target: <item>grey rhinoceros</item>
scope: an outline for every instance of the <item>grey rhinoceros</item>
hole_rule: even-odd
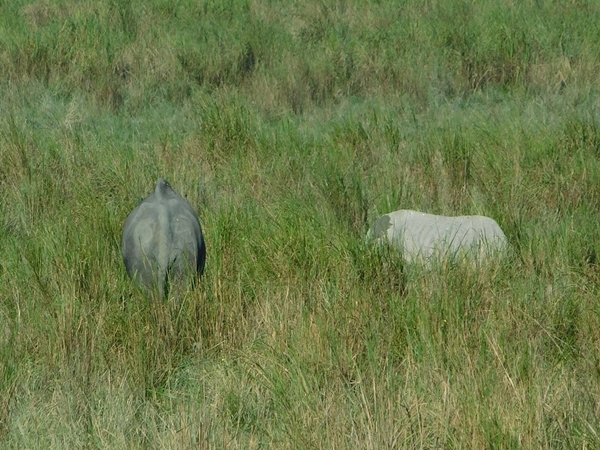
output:
[[[168,284],[172,280],[201,275],[204,269],[206,257],[206,248],[198,216],[187,200],[178,194],[165,179],[161,178],[157,181],[154,192],[144,199],[129,215],[124,225],[122,241],[122,255],[128,275],[135,281],[152,291],[157,292],[160,298],[164,298],[168,291]]]
[[[457,216],[453,217],[436,215],[409,210],[400,210],[383,215],[377,220],[367,234],[368,241],[375,239],[380,241],[385,239],[402,253],[404,260],[408,262],[415,260],[430,261],[434,256],[443,258],[469,255],[477,257],[484,256],[507,247],[507,238],[497,223],[492,218],[481,216]]]

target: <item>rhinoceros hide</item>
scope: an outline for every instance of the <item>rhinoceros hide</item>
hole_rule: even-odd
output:
[[[157,182],[154,192],[144,199],[129,215],[124,226],[122,240],[122,255],[128,275],[137,283],[157,293],[162,299],[167,293],[169,283],[186,277],[197,276],[203,272],[206,258],[205,243],[198,217],[188,201],[177,193],[166,180],[161,178]]]
[[[399,250],[407,262],[415,260],[432,260],[435,256],[440,258],[471,256],[480,257],[502,249],[507,246],[506,237],[500,227],[493,219],[482,216],[458,216],[454,217],[435,215],[409,210],[400,210],[383,215],[377,220],[367,234],[368,240],[386,241]]]

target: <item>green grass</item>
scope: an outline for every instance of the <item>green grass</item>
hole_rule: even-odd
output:
[[[0,2],[0,446],[4,448],[372,448],[594,448],[600,446],[600,228],[599,7],[595,2],[407,2],[123,1],[88,2],[41,0]],[[165,177],[198,210],[207,243],[207,269],[198,288],[161,303],[148,301],[126,276],[120,253],[121,230],[127,215],[160,177]],[[449,263],[428,269],[403,263],[393,250],[367,247],[365,232],[378,215],[401,208],[448,215],[481,214],[494,218],[505,231],[513,252],[505,259],[477,268]]]

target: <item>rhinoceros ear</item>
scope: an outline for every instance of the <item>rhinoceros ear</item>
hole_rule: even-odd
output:
[[[154,193],[160,198],[170,195],[171,195],[175,192],[168,181],[163,178],[159,178],[157,181]]]
[[[374,224],[372,229],[373,231],[373,238],[378,238],[386,232],[389,228],[391,224],[390,216],[386,214],[379,218]]]

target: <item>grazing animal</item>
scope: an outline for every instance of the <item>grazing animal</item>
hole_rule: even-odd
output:
[[[122,241],[122,255],[128,275],[136,282],[151,290],[158,290],[159,297],[163,299],[168,292],[168,285],[171,280],[184,278],[196,273],[201,275],[204,269],[206,257],[206,249],[201,227],[197,215],[187,200],[178,194],[165,179],[161,178],[157,182],[154,192],[144,199],[129,215],[124,225]]]
[[[462,216],[452,217],[435,215],[409,210],[399,210],[382,216],[377,220],[367,234],[368,240],[387,238],[392,245],[402,252],[404,260],[408,262],[415,260],[430,260],[434,257],[451,257],[467,255],[480,256],[505,248],[507,244],[507,239],[500,227],[493,219],[482,216]]]

